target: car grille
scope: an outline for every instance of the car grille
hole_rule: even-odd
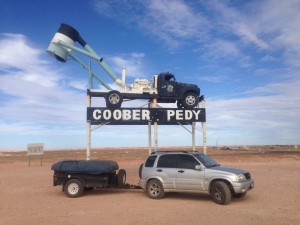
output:
[[[251,177],[250,173],[244,173],[244,175],[246,178],[247,179],[251,179]]]

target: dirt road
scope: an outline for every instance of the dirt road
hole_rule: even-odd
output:
[[[107,225],[112,224],[133,225],[150,224],[148,225],[159,224],[185,225],[192,224],[250,224],[256,225],[263,224],[300,224],[300,157],[277,156],[270,159],[266,157],[257,159],[240,156],[230,160],[225,157],[217,159],[222,164],[243,168],[249,170],[255,180],[255,188],[249,192],[244,199],[233,199],[229,205],[223,206],[215,204],[209,196],[198,194],[167,193],[164,199],[158,200],[152,200],[145,195],[142,190],[122,190],[112,189],[104,190],[98,189],[75,199],[67,198],[59,187],[52,187],[52,177],[53,173],[50,169],[51,163],[46,161],[42,167],[35,163],[29,167],[26,162],[0,162],[0,225],[37,225],[45,224],[50,225],[67,224],[102,224]],[[138,184],[138,169],[141,159],[129,159],[119,162],[120,167],[127,170],[127,183]]]

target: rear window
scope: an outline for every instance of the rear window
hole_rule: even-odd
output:
[[[159,160],[158,161],[157,167],[168,168],[177,168],[177,155],[173,154],[168,154],[160,156]]]
[[[146,161],[145,163],[145,167],[153,167],[155,161],[157,157],[158,156],[149,156]]]

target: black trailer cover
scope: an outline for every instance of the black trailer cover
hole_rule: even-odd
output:
[[[120,168],[117,163],[117,162],[109,160],[86,160],[88,161],[82,160],[66,160],[62,161],[59,161],[52,165],[51,170],[53,170],[59,172],[75,173],[94,174],[112,173]]]

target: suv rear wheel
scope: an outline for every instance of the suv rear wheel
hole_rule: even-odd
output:
[[[164,190],[162,185],[160,181],[156,179],[151,179],[153,180],[148,181],[146,189],[146,191],[149,197],[153,199],[158,199],[163,198],[164,194]]]
[[[226,205],[230,203],[231,199],[231,193],[229,188],[227,184],[221,181],[216,181],[218,182],[214,182],[212,186],[211,193],[213,200],[217,203],[222,205]]]

